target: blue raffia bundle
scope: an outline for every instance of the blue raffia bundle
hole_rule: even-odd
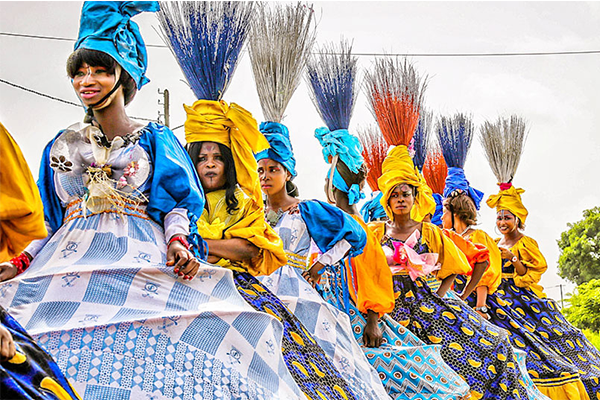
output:
[[[162,38],[169,47],[177,60],[192,90],[198,99],[211,100],[221,100],[229,84],[237,66],[238,59],[250,30],[255,3],[251,2],[237,2],[233,1],[211,2],[178,1],[176,2],[161,2],[161,10],[157,15],[160,23]]]
[[[423,172],[423,168],[428,151],[429,145],[432,117],[432,113],[422,109],[420,115],[418,125],[413,137],[413,143],[412,141],[414,152],[413,161],[416,167]]]
[[[441,116],[438,120],[437,125],[437,129],[438,141],[448,167],[464,168],[466,158],[472,142],[474,131],[474,126],[471,117],[461,113],[458,113],[452,117]]]

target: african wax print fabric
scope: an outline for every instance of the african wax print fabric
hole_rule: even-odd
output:
[[[80,398],[70,385],[52,358],[40,348],[20,325],[0,306],[0,324],[7,329],[13,338],[15,344],[16,352],[15,357],[0,363],[0,393],[4,399],[13,399],[76,400]]]
[[[83,198],[87,192],[85,166],[92,154],[90,141],[69,136],[73,141],[56,143],[67,146],[65,155],[79,158],[58,160],[63,168],[55,168],[53,190],[64,208],[64,219],[59,227],[33,260],[28,270],[14,279],[0,284],[0,302],[52,357],[75,389],[86,399],[190,399],[305,399],[287,370],[281,351],[282,325],[272,316],[256,311],[244,301],[235,287],[231,271],[202,263],[195,278],[190,281],[178,280],[171,267],[166,265],[166,246],[163,228],[150,214],[162,208],[160,204],[180,199],[176,193],[188,193],[182,187],[160,189],[161,183],[156,181],[160,164],[141,144],[151,141],[154,154],[176,154],[192,168],[182,148],[169,145],[177,143],[163,137],[173,133],[150,123],[139,135],[108,155],[107,163],[118,178],[133,161],[139,166],[136,175],[127,181],[138,200],[127,202],[122,208],[108,200],[94,202],[94,210],[83,207]],[[181,168],[172,167],[169,182],[187,182],[188,190],[192,183]],[[149,202],[142,201],[139,193],[144,193]],[[152,194],[162,194],[161,198],[152,200]]]
[[[297,383],[306,395],[312,399],[362,399],[355,391],[354,387],[347,382],[333,364],[332,360],[319,345],[303,324],[285,306],[276,296],[267,289],[255,278],[247,272],[234,271],[235,281],[239,291],[248,303],[258,310],[274,316],[280,320],[284,327],[284,332],[282,340],[282,351],[289,370]],[[353,378],[354,383],[359,383]]]
[[[340,373],[348,382],[360,399],[385,399],[387,395],[378,376],[365,357],[363,352],[354,337],[348,316],[325,301],[313,287],[302,277],[302,273],[308,266],[308,257],[311,247],[311,239],[298,207],[296,206],[280,215],[274,227],[282,239],[288,258],[288,265],[282,267],[269,276],[258,278],[267,288],[273,292],[302,323],[333,362]]]
[[[429,285],[424,277],[419,277],[413,281],[408,274],[396,273],[394,277],[394,290],[396,294],[396,307],[389,315],[402,325],[407,327],[418,337],[426,343],[442,345],[441,353],[444,361],[468,383],[473,398],[516,399],[527,398],[525,383],[518,368],[514,352],[507,339],[506,331],[488,323],[461,300],[441,299]],[[431,253],[428,245],[418,236],[413,249],[419,254]],[[393,248],[394,239],[384,235],[381,240],[382,245]],[[443,261],[453,263],[450,258]]]
[[[598,398],[600,394],[600,353],[585,337],[581,331],[570,324],[563,316],[554,300],[544,297],[539,297],[532,287],[524,287],[515,283],[515,267],[507,260],[502,260],[503,279],[495,295],[488,296],[487,304],[490,309],[491,322],[510,332],[509,340],[514,347],[528,352],[527,365],[529,374],[540,390],[552,398],[586,398],[582,382],[590,398]],[[534,239],[524,236],[510,249],[526,266],[546,264]],[[539,253],[538,260],[532,258]],[[525,282],[523,277],[519,283]]]
[[[385,314],[379,321],[378,325],[383,335],[382,345],[378,348],[364,347],[363,333],[366,323],[366,315],[361,313],[352,302],[349,307],[348,314],[351,320],[355,338],[361,346],[368,359],[376,370],[390,397],[394,399],[437,399],[441,400],[460,399],[469,394],[469,387],[463,379],[447,365],[440,354],[441,346],[437,345],[427,345],[406,328]],[[342,303],[340,297],[342,290],[336,290],[332,286],[342,282],[332,276],[343,274],[340,263],[333,266],[329,266],[321,281],[323,282],[322,294],[325,299],[333,305],[337,306]]]

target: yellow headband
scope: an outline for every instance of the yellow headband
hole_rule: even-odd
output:
[[[528,213],[521,200],[521,195],[526,190],[512,186],[509,188],[501,191],[496,195],[490,195],[486,202],[490,208],[496,208],[497,211],[506,210],[513,214],[524,224],[527,217]]]
[[[435,202],[432,195],[432,191],[414,165],[406,146],[402,145],[393,148],[389,153],[383,162],[382,167],[383,174],[378,180],[378,185],[383,195],[380,201],[386,212],[388,218],[393,219],[393,213],[389,205],[389,199],[392,191],[400,184],[404,183],[415,187],[417,191],[414,204],[411,210],[411,218],[419,222],[423,220],[426,215],[435,213]]]
[[[220,143],[231,149],[236,170],[238,184],[257,204],[262,205],[262,197],[257,170],[257,163],[253,154],[269,148],[269,143],[258,129],[257,122],[247,110],[234,103],[228,104],[224,101],[198,100],[191,106],[183,105],[187,115],[185,126],[185,135],[187,143],[208,141]]]

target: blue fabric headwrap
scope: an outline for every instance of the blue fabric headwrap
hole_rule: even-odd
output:
[[[337,154],[340,160],[344,162],[353,173],[357,173],[364,162],[362,155],[362,146],[358,138],[350,134],[347,129],[339,129],[331,132],[327,127],[322,127],[315,130],[315,136],[323,147],[322,152],[324,158],[327,163],[331,162],[330,157],[332,158]]]
[[[255,154],[255,157],[257,161],[267,158],[276,161],[284,166],[292,176],[292,179],[298,175],[295,169],[296,161],[294,157],[293,150],[289,136],[289,132],[286,126],[280,123],[274,122],[261,122],[259,129],[269,143],[270,148]]]
[[[477,210],[480,210],[480,204],[484,196],[484,193],[470,186],[463,169],[455,167],[450,167],[448,170],[448,174],[446,178],[443,196],[446,198],[456,191],[460,190],[468,194],[475,204]]]
[[[137,24],[130,19],[143,11],[155,12],[159,10],[159,3],[155,1],[86,1],[83,5],[81,14],[79,35],[75,44],[74,51],[82,48],[100,51],[110,55],[135,80],[138,90],[150,80],[145,77],[147,66],[147,52]]]
[[[381,204],[380,200],[384,194],[379,191],[371,193],[371,199],[365,202],[361,209],[361,214],[365,222],[369,222],[380,219],[386,217],[386,213],[384,208]]]
[[[337,169],[334,170],[332,182],[332,185],[343,192],[348,194],[349,204],[352,205],[358,203],[362,199],[366,197],[364,193],[360,189],[359,185],[353,184],[348,188],[347,184]],[[327,177],[329,177],[331,172],[330,168]]]
[[[441,226],[442,225],[443,203],[443,199],[441,195],[437,193],[433,193],[433,197],[435,201],[436,205],[434,216],[433,214],[431,218],[431,223],[437,226]]]

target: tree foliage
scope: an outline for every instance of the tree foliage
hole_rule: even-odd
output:
[[[583,211],[584,219],[573,224],[568,224],[569,229],[561,234],[561,238],[557,241],[560,248],[560,256],[558,262],[559,275],[564,278],[574,282],[579,285],[595,278],[600,277],[600,207],[596,207]]]
[[[577,287],[576,293],[567,300],[571,306],[562,310],[565,316],[572,324],[581,329],[588,329],[595,332],[600,332],[600,279],[594,279]]]

